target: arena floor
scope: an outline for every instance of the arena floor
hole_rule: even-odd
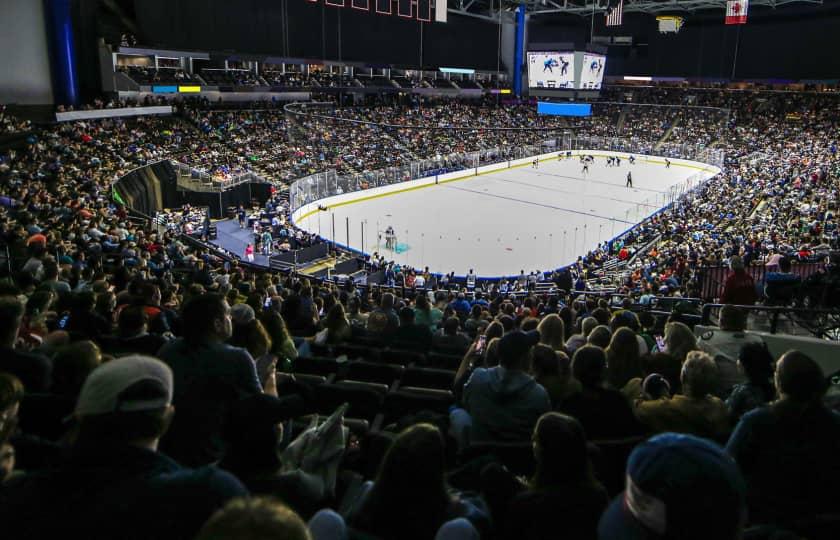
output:
[[[349,232],[349,247],[369,253],[378,251],[388,259],[421,268],[428,266],[432,272],[466,274],[471,267],[479,277],[518,275],[520,271],[548,270],[573,262],[579,255],[616,236],[667,204],[669,188],[699,174],[707,178],[715,173],[712,167],[674,163],[667,169],[662,158],[638,159],[633,166],[623,159],[619,167],[607,166],[606,159],[597,156],[585,177],[578,158],[543,161],[536,170],[530,164],[403,192],[399,192],[335,207],[326,212],[317,212],[300,220],[297,226],[332,240],[332,214],[335,214],[336,242],[346,246]],[[393,226],[397,236],[397,250],[385,250],[384,230]],[[632,172],[633,188],[624,187],[628,171]]]

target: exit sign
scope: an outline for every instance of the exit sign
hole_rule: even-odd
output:
[[[305,0],[311,3],[322,3],[328,6],[353,9],[361,11],[374,12],[381,15],[393,15],[403,18],[427,22],[431,22],[433,13],[435,22],[447,22],[447,0]]]

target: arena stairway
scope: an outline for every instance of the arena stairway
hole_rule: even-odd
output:
[[[680,120],[680,116],[675,116],[674,120],[669,127],[662,136],[657,142],[652,149],[655,151],[659,150],[664,143],[669,139],[675,127],[679,124]]]
[[[627,107],[622,107],[617,121],[616,128],[616,134],[620,134],[623,128],[627,115]]]

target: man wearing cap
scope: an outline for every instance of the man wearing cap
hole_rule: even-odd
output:
[[[535,331],[529,332],[513,331],[502,337],[499,343],[500,366],[490,368],[476,368],[463,389],[463,409],[453,410],[454,430],[462,446],[472,442],[528,441],[538,418],[552,409],[547,391],[525,372],[530,356],[530,349],[539,342],[539,334]]]
[[[627,462],[625,491],[614,500],[601,517],[597,536],[601,540],[650,540],[663,539],[696,540],[737,540],[741,538],[746,518],[745,485],[735,462],[715,443],[694,436],[664,433],[639,444],[632,452]]]
[[[128,356],[101,365],[90,374],[81,391],[74,413],[78,436],[66,459],[53,468],[28,473],[9,480],[0,491],[0,517],[5,533],[14,538],[192,538],[207,518],[231,498],[247,495],[247,491],[234,476],[212,467],[196,470],[186,469],[157,451],[159,441],[174,416],[172,371],[162,362],[150,357]]]

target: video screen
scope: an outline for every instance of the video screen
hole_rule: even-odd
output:
[[[534,88],[561,89],[574,89],[575,73],[574,52],[528,52],[528,71],[529,87]]]
[[[587,53],[583,53],[582,58],[582,66],[578,89],[585,89],[600,90],[602,86],[606,57],[602,55]]]

